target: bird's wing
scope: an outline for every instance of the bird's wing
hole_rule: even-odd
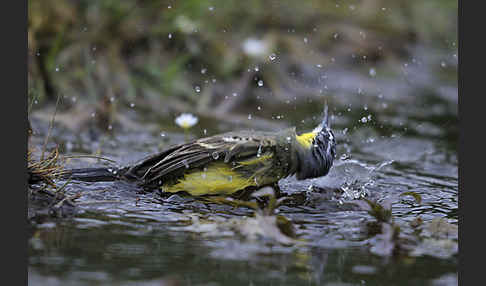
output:
[[[163,152],[149,157],[128,169],[125,176],[137,179],[142,181],[144,185],[150,185],[157,184],[178,178],[191,169],[202,168],[214,161],[229,163],[236,159],[242,159],[254,156],[263,152],[273,151],[276,144],[276,140],[272,133],[268,134],[259,132],[243,131],[241,132],[232,132],[200,139],[189,143],[174,146]]]

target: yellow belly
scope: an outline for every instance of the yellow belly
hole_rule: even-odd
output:
[[[256,186],[257,184],[253,178],[245,178],[227,165],[227,164],[221,163],[210,165],[205,171],[200,170],[185,174],[183,178],[179,180],[175,185],[163,186],[163,192],[175,192],[184,191],[195,196],[213,194],[219,194],[228,195],[251,186]]]

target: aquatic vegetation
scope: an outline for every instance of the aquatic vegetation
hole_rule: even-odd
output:
[[[442,218],[437,218],[424,223],[419,216],[408,225],[397,223],[394,218],[392,212],[392,205],[402,196],[412,196],[419,205],[422,200],[421,196],[414,192],[404,192],[401,194],[388,199],[384,202],[380,203],[366,199],[361,199],[366,203],[360,202],[357,203],[373,217],[378,223],[368,223],[367,226],[369,235],[375,235],[369,240],[371,252],[380,256],[403,255],[415,256],[428,255],[443,258],[448,258],[458,253],[458,229],[456,225],[451,224]],[[408,227],[412,227],[416,231],[404,230]]]

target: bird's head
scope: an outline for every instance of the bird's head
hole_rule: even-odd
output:
[[[297,143],[301,146],[298,148],[299,166],[296,175],[298,180],[318,177],[326,175],[329,171],[333,163],[333,161],[336,155],[336,141],[333,133],[330,127],[327,104],[325,106],[323,120],[312,132],[305,133],[297,136]]]

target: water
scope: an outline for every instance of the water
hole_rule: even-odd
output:
[[[453,227],[458,225],[457,88],[456,82],[442,81],[431,72],[410,63],[406,69],[407,85],[400,80],[383,79],[369,69],[360,74],[330,68],[326,70],[332,126],[338,143],[337,160],[327,177],[299,181],[292,178],[280,180],[280,188],[291,198],[276,209],[275,215],[269,218],[255,218],[253,209],[222,204],[176,195],[164,199],[156,193],[146,193],[135,186],[121,182],[93,183],[76,182],[68,186],[67,194],[82,193],[78,201],[78,211],[74,217],[65,219],[38,218],[30,226],[28,274],[31,285],[199,285],[457,285],[457,234]],[[139,128],[132,130],[117,130],[115,135],[76,133],[59,125],[52,130],[53,140],[63,148],[69,141],[71,152],[85,154],[101,149],[102,155],[116,161],[121,165],[132,163],[148,154],[159,152],[171,144],[182,142],[186,136],[170,125],[174,120],[164,119],[165,124],[153,132]],[[376,237],[366,227],[376,219],[353,203],[361,198],[382,202],[393,198],[392,211],[394,222],[402,228],[402,235],[414,237],[416,229],[412,225],[420,217],[421,241],[413,246],[409,255],[393,256],[384,254]],[[271,105],[261,101],[268,119],[277,114],[285,114],[285,125],[295,125],[301,131],[312,130],[319,121],[323,101],[314,96],[311,100]],[[214,134],[242,127],[201,118],[200,122],[190,130],[192,138]],[[291,223],[295,238],[290,238],[277,230],[270,220],[277,215],[284,217]],[[39,132],[32,140],[33,145],[41,146],[49,124],[33,120],[33,128]],[[73,159],[68,166],[81,167],[109,164],[95,159]],[[445,222],[452,231],[446,236],[430,230],[435,222]],[[319,76],[320,69],[309,69],[303,80]],[[414,192],[422,198],[420,204],[410,196],[398,196],[405,192]],[[306,81],[308,89],[322,89],[322,82],[313,83]]]

